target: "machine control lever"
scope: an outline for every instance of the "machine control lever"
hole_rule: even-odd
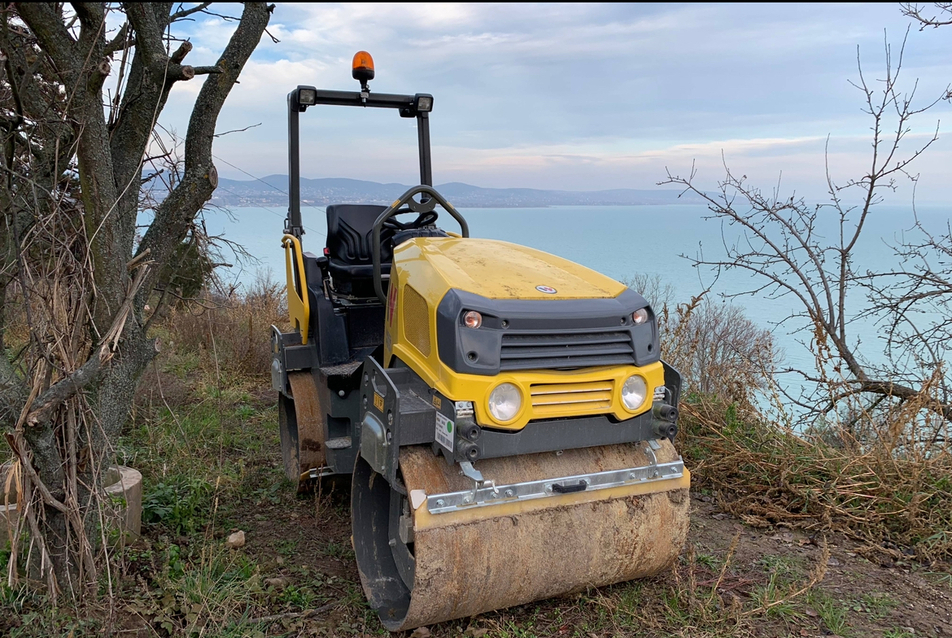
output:
[[[474,486],[470,502],[475,502],[478,489],[491,488],[494,494],[498,494],[498,489],[493,480],[485,480],[483,476],[479,470],[475,469],[471,462],[465,461],[460,463],[461,473],[468,478],[474,481]]]

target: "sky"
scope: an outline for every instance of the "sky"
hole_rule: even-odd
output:
[[[822,199],[826,190],[825,165],[837,184],[861,175],[871,162],[871,117],[863,113],[864,95],[849,83],[858,81],[857,58],[868,83],[876,89],[885,73],[885,44],[890,45],[893,70],[906,37],[899,87],[924,107],[952,83],[952,27],[919,31],[895,4],[358,4],[277,4],[267,34],[244,70],[218,121],[218,133],[253,127],[217,138],[214,149],[220,175],[239,180],[287,172],[286,94],[298,84],[348,91],[360,88],[349,72],[354,52],[368,50],[377,66],[372,92],[434,94],[431,128],[434,183],[459,181],[480,186],[581,190],[654,187],[670,173],[685,175],[695,167],[699,185],[710,189],[724,176],[724,164],[766,191],[780,184],[782,193]],[[409,184],[418,182],[415,123],[390,110],[319,107],[302,114],[302,176],[343,177]],[[941,102],[911,121],[899,151],[909,153],[939,130],[940,138],[910,169],[919,176],[915,198],[922,203],[952,202],[952,104]],[[196,46],[185,61],[194,65],[214,64],[235,23],[202,14],[176,28]],[[177,84],[161,119],[165,126],[183,132],[202,78]],[[901,182],[896,197],[910,198],[912,186]]]

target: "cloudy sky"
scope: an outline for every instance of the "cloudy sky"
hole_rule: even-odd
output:
[[[710,186],[723,174],[722,155],[733,170],[770,189],[782,173],[784,186],[814,198],[824,191],[824,147],[829,136],[830,169],[837,181],[856,176],[870,163],[870,117],[862,113],[863,95],[848,82],[857,79],[857,46],[868,83],[884,76],[884,40],[891,44],[894,67],[909,22],[897,4],[669,5],[585,5],[277,4],[269,30],[279,43],[265,36],[219,119],[219,131],[256,127],[217,139],[215,150],[221,175],[238,179],[286,172],[286,93],[298,84],[350,91],[359,87],[350,76],[350,61],[356,50],[370,50],[376,63],[375,91],[393,93],[430,92],[436,97],[431,123],[435,183],[461,181],[487,187],[526,187],[586,190],[653,187],[667,172],[686,173],[696,161],[701,183]],[[349,177],[406,183],[417,182],[414,123],[388,111],[327,107],[309,110],[302,118],[304,177]],[[926,104],[952,82],[952,27],[921,32],[912,28],[906,44],[901,87]],[[952,201],[952,128],[918,161],[919,201]],[[180,31],[196,44],[187,61],[194,65],[214,63],[234,24],[201,14]],[[952,105],[944,102],[914,120],[901,148],[906,151],[931,136],[938,121],[952,127]],[[177,86],[162,122],[183,132],[188,111],[201,79]]]

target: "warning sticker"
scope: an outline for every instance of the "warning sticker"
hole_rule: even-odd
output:
[[[452,452],[453,448],[453,431],[454,425],[453,421],[448,418],[441,413],[437,411],[436,416],[435,438],[438,443],[448,450]]]

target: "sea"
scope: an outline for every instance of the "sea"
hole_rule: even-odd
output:
[[[748,295],[768,283],[762,278],[737,269],[715,271],[708,267],[695,265],[695,260],[717,261],[726,257],[726,246],[744,238],[739,230],[716,218],[705,205],[577,206],[534,208],[485,208],[459,209],[469,224],[471,236],[497,239],[525,245],[572,260],[625,283],[640,275],[656,277],[673,288],[676,302],[685,302],[706,289],[715,302],[738,304],[753,323],[772,332],[774,344],[784,367],[811,370],[815,360],[810,348],[810,335],[802,320],[788,320],[793,313],[803,310],[792,296],[774,297],[765,290]],[[205,211],[206,231],[242,246],[253,259],[225,255],[233,267],[220,271],[223,281],[234,287],[248,286],[261,274],[283,282],[285,278],[284,256],[280,241],[286,211],[275,208],[240,207]],[[917,218],[925,227],[938,234],[947,233],[952,207],[936,206],[899,207],[875,206],[853,252],[854,271],[882,270],[903,265],[892,248],[904,237],[916,237],[913,227]],[[867,304],[863,291],[853,289],[846,301],[851,310],[850,339],[870,362],[882,361],[885,326],[870,319],[856,318]],[[319,254],[324,246],[326,227],[324,208],[302,208],[304,250]],[[821,210],[816,230],[827,242],[839,239],[835,211]],[[455,222],[446,214],[439,224],[446,230],[457,230]]]

